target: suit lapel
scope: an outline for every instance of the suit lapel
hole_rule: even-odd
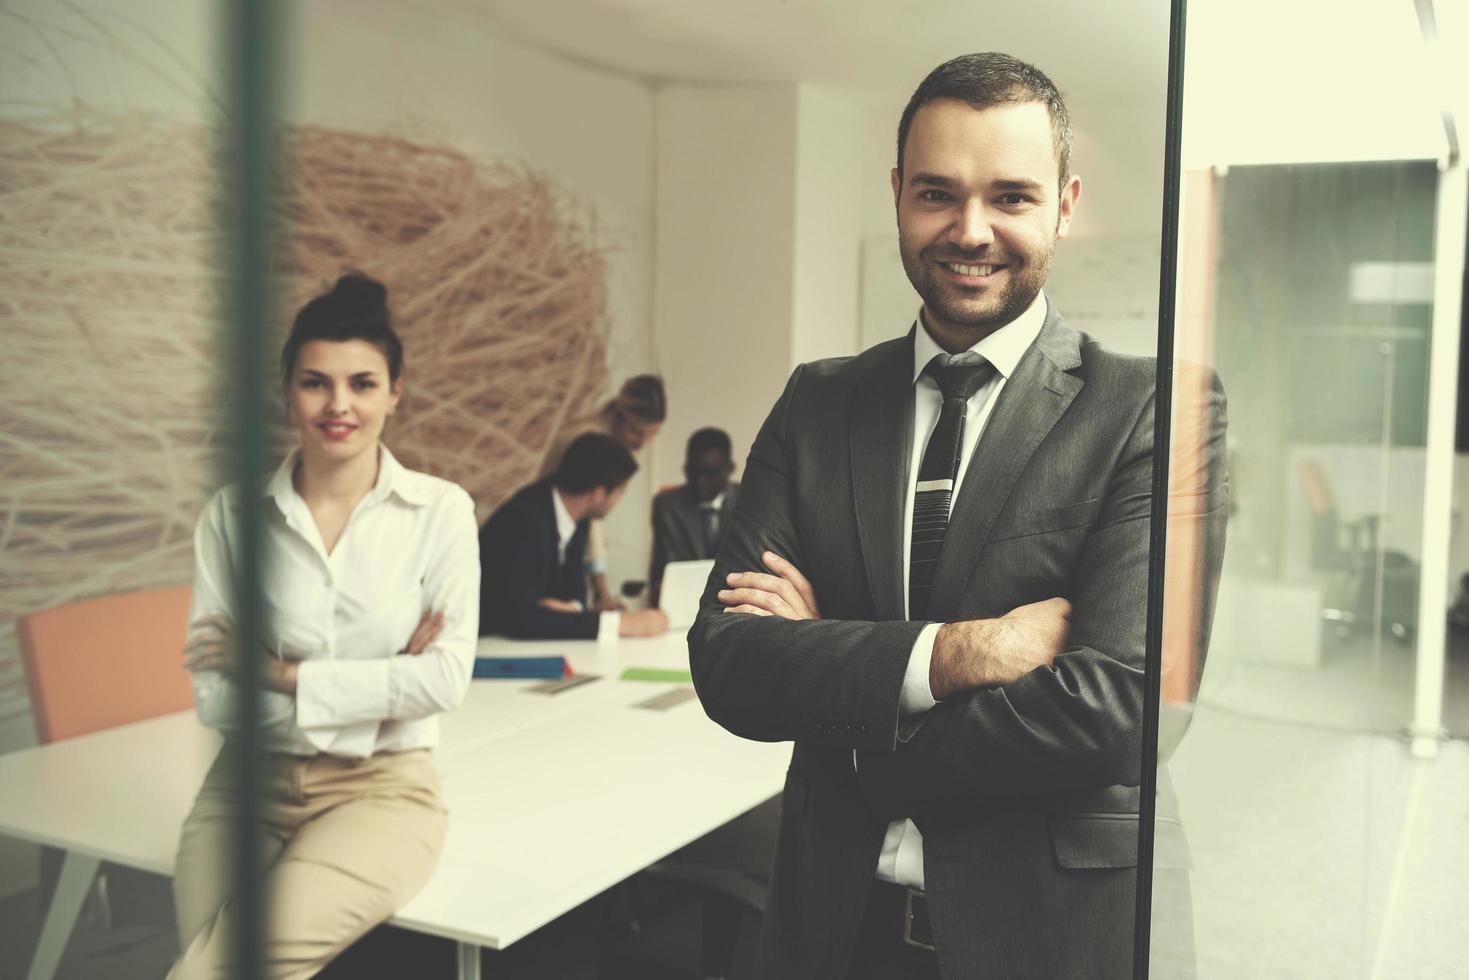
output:
[[[544,482],[544,493],[539,494],[540,500],[537,509],[544,526],[549,529],[543,536],[543,552],[553,572],[552,578],[557,579],[561,563],[559,553],[559,535],[554,498],[555,490],[548,477]]]
[[[1066,327],[1058,314],[1050,310],[1035,342],[1022,357],[1013,376],[1006,382],[965,473],[938,560],[930,606],[931,615],[938,619],[955,612],[995,521],[1031,457],[1059,421],[1084,384],[1080,378],[1066,372],[1080,366],[1080,335]]]
[[[902,568],[904,496],[911,453],[913,418],[912,376],[913,336],[911,329],[906,341],[893,342],[856,386],[856,399],[852,409],[849,445],[854,502],[862,554],[877,621],[903,619]]]

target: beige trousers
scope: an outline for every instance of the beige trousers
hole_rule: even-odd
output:
[[[437,862],[447,824],[431,751],[422,749],[367,758],[273,756],[268,766],[260,834],[265,908],[262,977],[277,980],[312,977],[355,940],[388,918],[423,887]],[[220,752],[181,831],[174,885],[177,918],[183,954],[169,975],[170,980],[229,977],[232,972],[232,887],[228,849],[237,800],[228,752]]]

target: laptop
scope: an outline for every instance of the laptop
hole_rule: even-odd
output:
[[[713,559],[692,561],[670,562],[665,566],[660,595],[660,608],[669,619],[669,631],[685,631],[692,626],[699,609],[699,602],[715,563]]]

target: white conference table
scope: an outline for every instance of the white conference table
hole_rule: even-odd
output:
[[[601,678],[551,695],[530,690],[537,680],[475,680],[461,709],[443,716],[437,758],[450,817],[446,843],[435,873],[421,892],[389,921],[393,925],[456,941],[462,980],[480,977],[480,948],[501,949],[781,791],[789,746],[742,741],[712,723],[694,698],[661,711],[641,708],[639,702],[686,684],[618,680],[624,667],[688,669],[683,633],[648,639],[624,639],[613,642],[480,640],[479,656],[565,655],[577,673],[601,674]],[[180,827],[221,739],[200,725],[192,712],[183,712],[0,756],[0,833],[66,850],[66,860],[29,977],[50,980],[100,860],[171,875]]]

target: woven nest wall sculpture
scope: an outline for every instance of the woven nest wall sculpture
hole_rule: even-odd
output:
[[[107,114],[79,109],[62,119],[0,124],[0,332],[0,508],[0,719],[25,711],[12,622],[17,616],[82,597],[191,581],[193,523],[215,482],[230,433],[228,371],[220,350],[218,254],[224,231],[215,213],[214,135],[203,127],[137,114]],[[281,323],[271,324],[268,349],[276,352],[294,309],[353,267],[383,280],[406,352],[408,392],[384,439],[405,464],[459,482],[474,496],[481,517],[536,472],[563,424],[593,409],[603,392],[608,321],[604,254],[591,219],[578,220],[574,201],[524,166],[474,160],[453,148],[389,136],[301,126],[283,134]],[[289,431],[276,419],[278,449],[290,445]]]

